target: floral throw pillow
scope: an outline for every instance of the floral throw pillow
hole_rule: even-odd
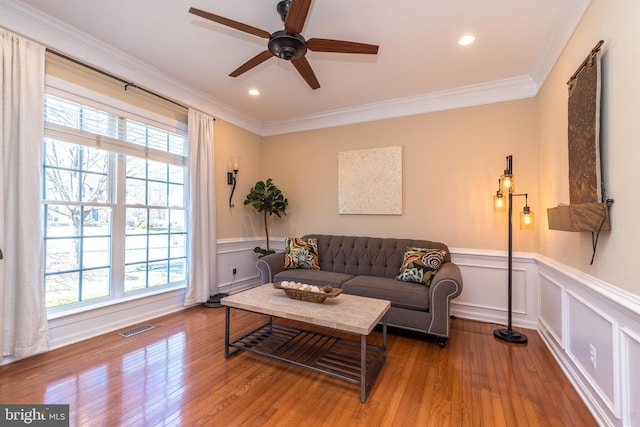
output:
[[[311,269],[318,270],[320,269],[318,253],[317,239],[313,238],[304,239],[302,238],[291,238],[287,237],[285,240],[285,260],[284,265],[285,269]]]
[[[399,275],[395,277],[395,280],[409,282],[421,283],[425,285],[430,286],[433,277],[440,267],[447,252],[441,249],[429,249],[413,247],[407,247],[404,256],[403,262],[400,268]]]

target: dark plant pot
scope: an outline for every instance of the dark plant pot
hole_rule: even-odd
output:
[[[259,255],[258,259],[276,252],[275,250],[269,250],[263,249],[259,247],[255,247],[253,251]]]

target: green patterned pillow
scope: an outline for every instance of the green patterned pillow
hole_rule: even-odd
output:
[[[429,249],[413,247],[407,247],[404,256],[403,262],[400,268],[399,275],[395,277],[395,280],[409,282],[421,283],[430,286],[432,278],[440,267],[446,255],[446,251],[441,249]]]
[[[320,269],[318,253],[317,239],[313,238],[304,239],[302,238],[291,238],[287,237],[285,240],[285,256],[284,269],[309,269],[318,270]]]

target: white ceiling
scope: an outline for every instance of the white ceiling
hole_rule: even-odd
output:
[[[366,55],[308,52],[306,56],[322,87],[312,91],[289,62],[272,58],[237,78],[228,77],[230,72],[266,48],[266,40],[206,20],[187,12],[191,6],[271,32],[282,29],[283,25],[275,9],[278,0],[236,0],[218,1],[196,0],[112,0],[99,2],[83,0],[21,0],[23,4],[148,65],[159,72],[246,116],[265,127],[342,115],[370,113],[377,118],[432,109],[434,100],[445,108],[450,96],[482,98],[482,94],[499,92],[495,100],[534,96],[588,4],[590,0],[404,0],[317,0],[313,2],[302,34],[307,39],[315,37],[355,41],[380,45],[379,55]],[[462,48],[457,43],[458,37],[468,33],[475,35],[476,43]],[[262,93],[258,98],[247,95],[248,88],[257,88]]]

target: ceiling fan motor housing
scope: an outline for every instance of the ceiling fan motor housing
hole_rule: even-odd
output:
[[[306,41],[302,35],[289,33],[285,30],[279,30],[281,31],[274,32],[268,42],[268,49],[273,55],[285,60],[291,60],[299,58],[305,55],[307,51]]]

